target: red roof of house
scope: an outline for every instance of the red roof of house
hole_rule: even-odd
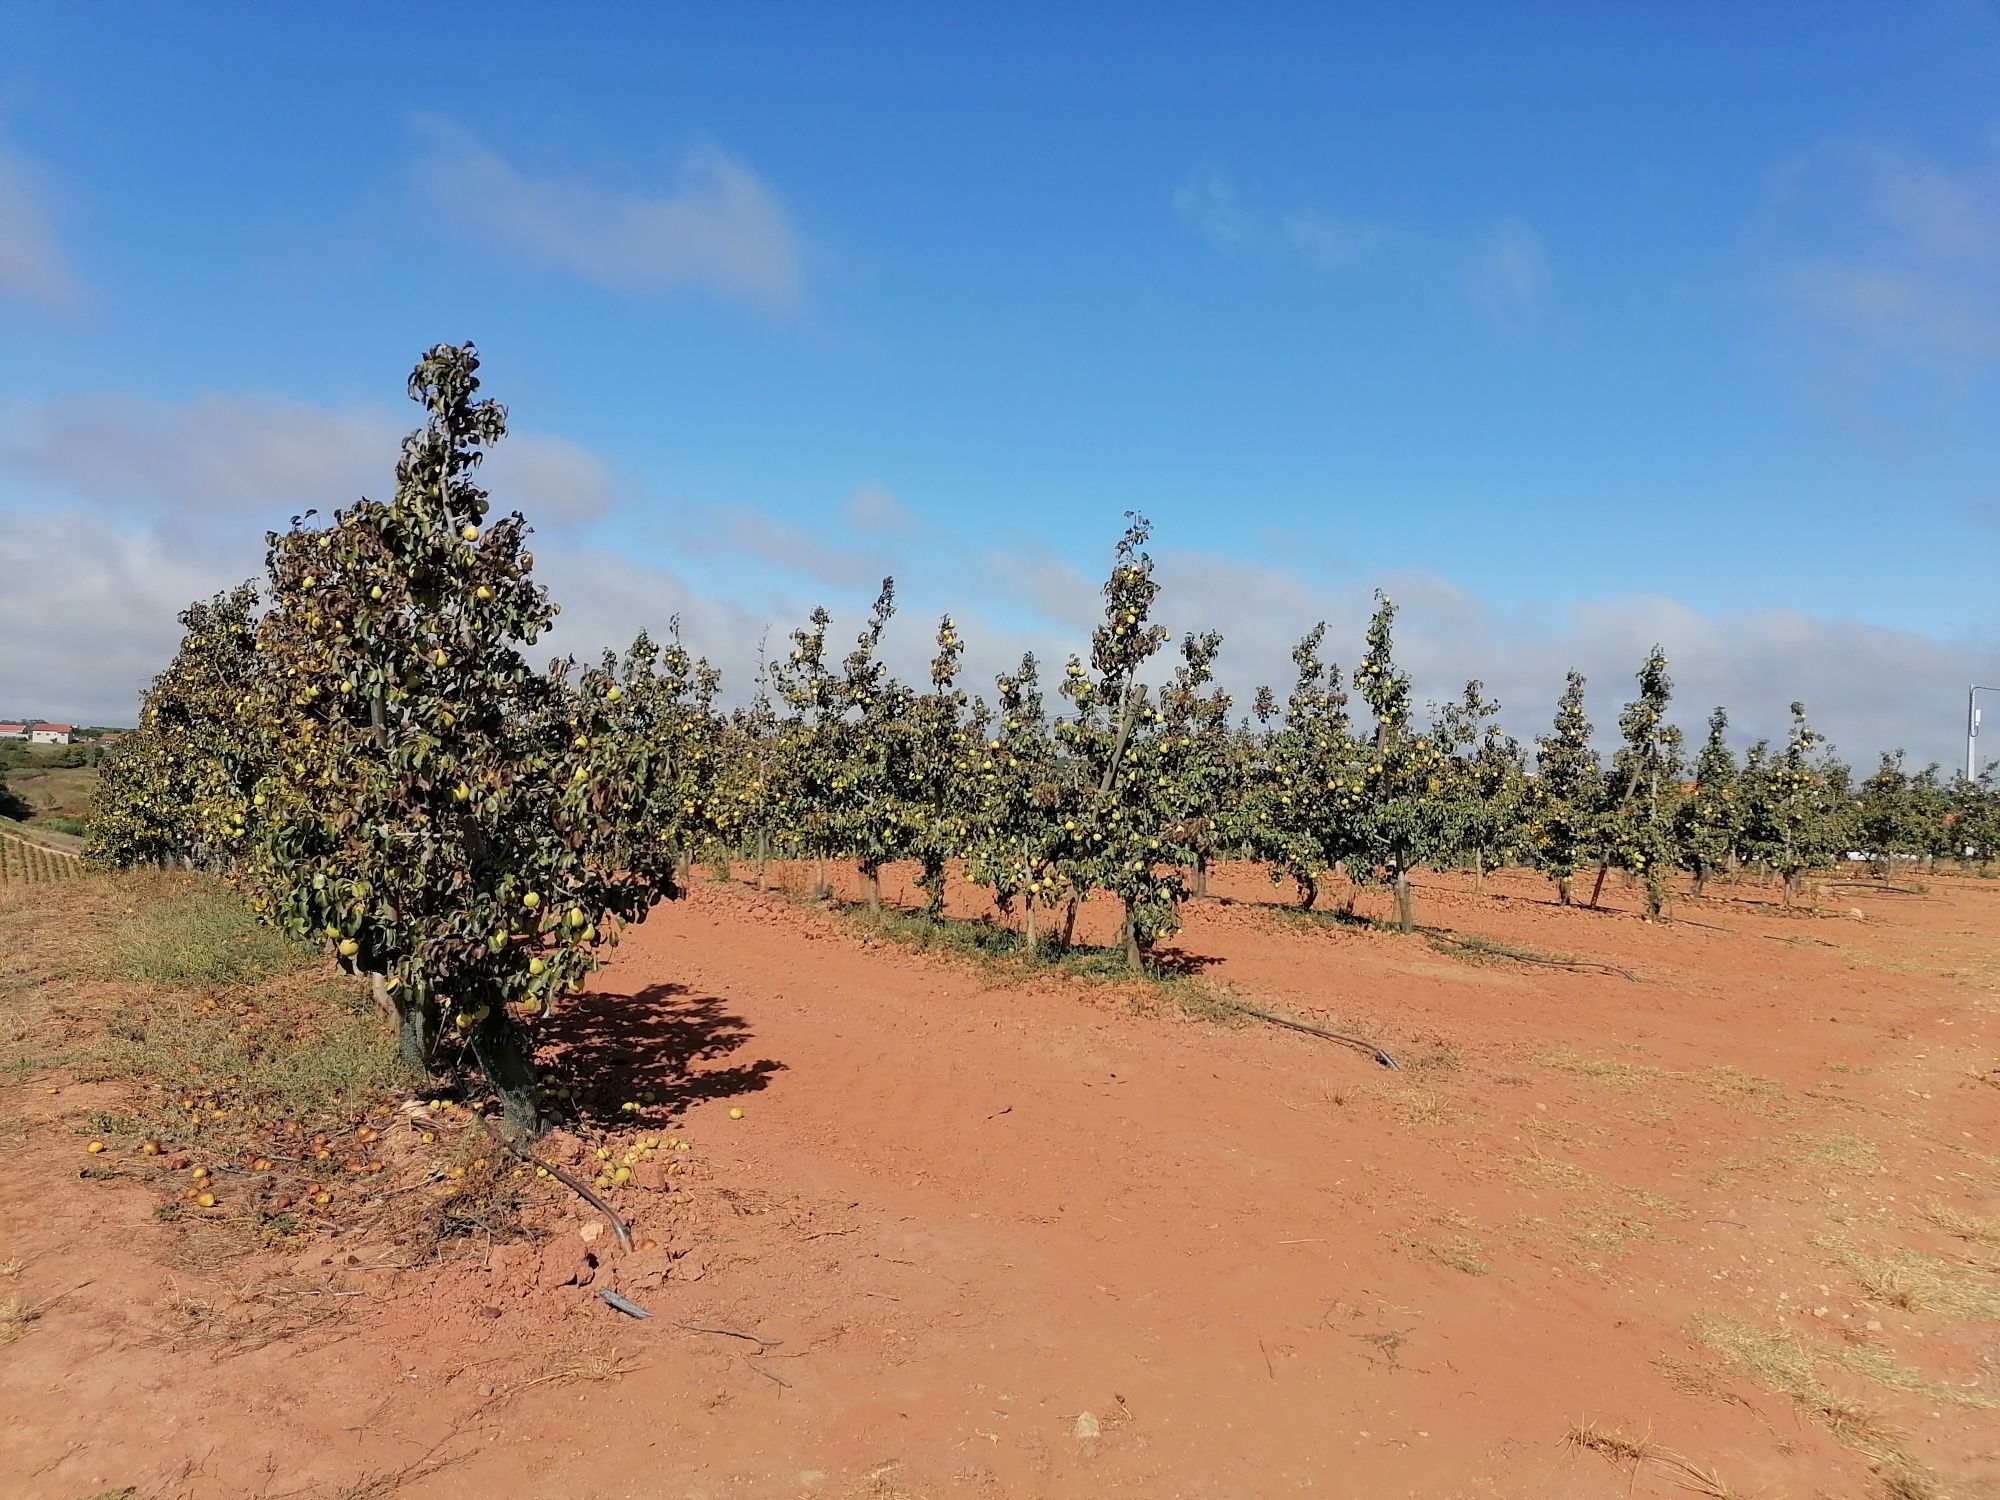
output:
[[[74,726],[66,723],[51,723],[43,722],[33,726],[36,731],[50,731],[66,733],[73,732]]]
[[[24,723],[12,722],[0,722],[0,733],[13,732],[23,732],[27,727]]]

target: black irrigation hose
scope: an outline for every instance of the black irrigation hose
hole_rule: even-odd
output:
[[[559,1166],[539,1159],[513,1141],[498,1134],[482,1116],[480,1122],[488,1135],[499,1145],[520,1161],[538,1168],[571,1190],[598,1210],[610,1224],[623,1250],[629,1253],[633,1248],[633,1241],[626,1223],[607,1202],[583,1183]]]
[[[1377,1063],[1391,1070],[1400,1070],[1398,1064],[1387,1050],[1362,1038],[1336,1032],[1273,1013],[1232,999],[1217,998],[1212,1002],[1224,1009],[1241,1014],[1284,1028],[1315,1036],[1344,1045],[1368,1055]]]

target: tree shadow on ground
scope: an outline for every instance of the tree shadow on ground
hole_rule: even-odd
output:
[[[1177,948],[1156,946],[1148,954],[1146,960],[1151,977],[1170,980],[1195,977],[1224,961],[1217,956],[1193,953]],[[1122,950],[1101,950],[1107,954],[1117,953],[1117,964],[1122,968],[1124,964]]]
[[[716,996],[695,996],[685,985],[662,983],[646,986],[631,997],[588,993],[565,1020],[561,1041],[550,1049],[551,1072],[572,1082],[578,1119],[592,1124],[663,1127],[696,1102],[734,1097],[761,1091],[784,1064],[770,1058],[714,1065],[740,1051],[753,1037],[746,1022]]]

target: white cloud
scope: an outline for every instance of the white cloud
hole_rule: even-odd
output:
[[[1232,249],[1244,243],[1252,236],[1255,226],[1240,204],[1234,184],[1218,171],[1207,167],[1193,173],[1175,189],[1172,199],[1176,214],[1219,248]]]
[[[423,122],[427,146],[414,166],[414,183],[430,218],[542,267],[563,271],[612,290],[649,295],[692,288],[775,311],[794,306],[802,293],[802,243],[783,206],[751,168],[718,147],[701,146],[684,153],[672,167],[667,184],[649,193],[609,189],[576,176],[530,174],[449,121]]]
[[[915,519],[892,492],[876,486],[860,488],[850,499],[845,512],[848,525],[857,530],[904,536],[914,533],[917,528]]]
[[[1502,704],[1501,721],[1525,742],[1547,729],[1566,670],[1579,669],[1589,680],[1589,706],[1602,740],[1615,736],[1618,709],[1631,693],[1634,673],[1656,641],[1668,654],[1676,684],[1675,719],[1696,741],[1711,706],[1728,707],[1738,741],[1784,734],[1789,703],[1798,698],[1845,754],[1871,763],[1878,750],[1905,746],[1916,757],[1952,765],[1962,754],[1963,684],[2000,670],[2000,639],[1948,641],[1855,620],[1824,620],[1788,611],[1752,610],[1709,615],[1674,600],[1648,594],[1566,602],[1531,610],[1500,609],[1435,574],[1418,573],[1382,580],[1399,607],[1397,649],[1421,703],[1454,697],[1467,678],[1478,677]],[[1162,552],[1163,616],[1177,629],[1216,628],[1226,637],[1219,675],[1242,701],[1260,680],[1281,689],[1290,679],[1289,649],[1314,621],[1330,622],[1324,656],[1351,672],[1373,604],[1371,583],[1330,588],[1289,569]]]
[[[418,414],[377,407],[335,410],[277,397],[211,393],[174,403],[117,393],[71,394],[0,409],[0,470],[55,493],[117,510],[139,511],[196,523],[252,516],[271,526],[308,507],[328,511],[364,496],[388,498],[401,442]],[[618,490],[604,461],[560,437],[512,433],[495,448],[478,476],[502,510],[519,508],[538,524],[576,523],[607,510]]]
[[[1487,316],[1503,321],[1514,321],[1535,313],[1546,299],[1550,281],[1550,267],[1543,238],[1530,224],[1515,218],[1505,218],[1489,226],[1475,238],[1467,284],[1474,306]]]
[[[62,311],[77,306],[83,299],[82,284],[59,240],[52,205],[53,194],[45,176],[35,165],[0,141],[0,296],[13,297],[44,308]]]
[[[1476,312],[1492,322],[1517,325],[1541,309],[1549,297],[1552,279],[1547,243],[1533,225],[1513,215],[1495,219],[1460,239],[1414,230],[1365,215],[1305,206],[1278,213],[1245,201],[1231,179],[1211,167],[1195,171],[1174,190],[1172,201],[1177,216],[1221,252],[1283,255],[1320,274],[1339,276],[1396,270],[1438,293],[1464,296]]]
[[[1102,612],[1101,583],[1089,578],[1047,546],[1033,544],[1017,550],[993,549],[984,558],[987,573],[1000,581],[1007,596],[1027,606],[1032,612],[1076,635],[1071,649],[1086,655],[1088,633]]]
[[[1403,236],[1369,218],[1334,216],[1310,209],[1287,214],[1283,221],[1283,234],[1291,249],[1310,266],[1321,271],[1338,272],[1363,268]]]
[[[805,529],[758,510],[743,506],[718,506],[707,512],[708,527],[692,529],[684,543],[690,553],[705,556],[744,555],[801,577],[848,589],[877,583],[894,569],[887,555],[836,545]]]
[[[1676,683],[1676,721],[1696,740],[1711,705],[1728,706],[1740,742],[1784,733],[1787,703],[1798,697],[1846,755],[1866,768],[1880,749],[1907,748],[1918,761],[1958,762],[1965,683],[2000,680],[2000,639],[1945,640],[1851,620],[1824,620],[1779,610],[1706,614],[1674,600],[1644,594],[1523,609],[1496,607],[1448,580],[1420,572],[1384,580],[1400,607],[1396,644],[1421,702],[1451,698],[1474,675],[1502,702],[1501,722],[1525,741],[1546,729],[1566,669],[1590,678],[1589,714],[1607,740],[1640,662],[1655,641],[1667,649]],[[172,654],[182,607],[261,571],[261,539],[249,523],[197,534],[174,521],[92,508],[0,508],[0,710],[84,722],[131,722],[141,688]],[[748,697],[762,640],[778,648],[818,600],[795,580],[761,588],[705,576],[698,555],[666,567],[584,544],[571,532],[537,539],[538,573],[564,611],[553,634],[530,654],[535,662],[562,651],[590,657],[680,613],[688,645],[724,669],[729,699]],[[1352,673],[1373,599],[1365,582],[1330,583],[1296,569],[1160,548],[1161,619],[1178,633],[1213,627],[1226,637],[1219,673],[1245,712],[1258,682],[1288,686],[1290,646],[1318,619],[1330,623],[1325,655]],[[1101,606],[1095,567],[1081,570],[1046,550],[987,554],[978,574],[953,583],[963,597],[935,598],[936,581],[912,569],[884,653],[906,679],[921,680],[938,608],[951,607],[968,647],[965,687],[990,694],[992,675],[1032,647],[1044,660],[1051,690],[1069,651],[1084,652]],[[857,566],[834,591],[835,639],[844,647],[864,614],[879,574]],[[745,535],[786,537],[780,551],[805,534],[743,514]]]
[[[2000,131],[1976,154],[1956,165],[1880,144],[1844,142],[1824,145],[1784,165],[1773,177],[1763,228],[1777,292],[1794,314],[1853,358],[1870,365],[1889,359],[1961,367],[2000,361]]]
[[[246,529],[223,546],[190,547],[155,529],[121,530],[99,517],[72,511],[0,511],[0,674],[0,715],[32,715],[68,722],[130,724],[135,720],[139,691],[165,664],[180,636],[175,616],[191,602],[240,582],[261,567],[262,539]]]

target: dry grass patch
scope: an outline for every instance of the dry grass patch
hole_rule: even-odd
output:
[[[1566,1049],[1550,1049],[1537,1054],[1534,1060],[1542,1066],[1618,1087],[1636,1087],[1668,1076],[1665,1070],[1649,1065],[1627,1063],[1607,1058],[1584,1058]]]
[[[204,1296],[174,1288],[160,1302],[167,1316],[165,1334],[175,1347],[197,1346],[231,1354],[249,1353],[279,1341],[335,1323],[345,1314],[347,1301],[363,1294],[327,1285],[311,1285],[298,1278],[273,1277],[221,1286]]]
[[[1617,1467],[1630,1471],[1635,1478],[1641,1464],[1651,1463],[1665,1471],[1681,1489],[1716,1500],[1737,1500],[1737,1494],[1712,1470],[1704,1468],[1675,1451],[1652,1443],[1650,1436],[1633,1440],[1619,1431],[1588,1422],[1573,1425],[1564,1435],[1564,1446],[1575,1451],[1595,1453]]]
[[[1990,1274],[1914,1251],[1900,1251],[1885,1255],[1872,1255],[1850,1247],[1820,1242],[1851,1273],[1871,1300],[1899,1309],[1957,1319],[2000,1320],[2000,1288]]]
[[[1459,1235],[1444,1241],[1429,1240],[1409,1231],[1397,1231],[1388,1236],[1389,1242],[1397,1247],[1469,1276],[1481,1277],[1492,1274],[1492,1269],[1483,1259],[1483,1247],[1469,1236]]]
[[[1685,1219],[1692,1212],[1686,1205],[1668,1196],[1645,1189],[1626,1189],[1627,1195],[1636,1203],[1661,1218],[1672,1219]]]
[[[1806,1151],[1806,1161],[1812,1165],[1864,1175],[1876,1175],[1884,1169],[1879,1150],[1873,1143],[1856,1136],[1842,1134],[1828,1137],[1812,1144]]]
[[[508,1388],[501,1393],[502,1400],[538,1386],[609,1382],[646,1368],[640,1361],[615,1351],[602,1351],[581,1355],[562,1355],[551,1358],[543,1372]]]
[[[1949,1205],[1933,1201],[1922,1206],[1920,1213],[1925,1222],[1944,1233],[1967,1242],[1987,1246],[2000,1246],[2000,1219],[1987,1218],[1961,1211]]]
[[[1650,1438],[1631,1439],[1615,1429],[1608,1429],[1591,1422],[1584,1422],[1572,1426],[1563,1436],[1564,1447],[1594,1453],[1617,1465],[1635,1465],[1644,1460],[1655,1451]]]
[[[1418,1087],[1402,1087],[1385,1090],[1399,1120],[1409,1126],[1428,1126],[1444,1123],[1447,1113],[1435,1090]]]
[[[1989,1410],[2000,1408],[2000,1399],[1967,1385],[1957,1385],[1937,1379],[1898,1363],[1883,1351],[1867,1346],[1852,1346],[1839,1351],[1838,1360],[1847,1369],[1886,1388],[1921,1396],[1932,1402],[1973,1410]]]
[[[41,1317],[48,1307],[48,1302],[32,1302],[15,1296],[0,1303],[0,1347],[5,1347],[19,1338]]]
[[[1711,1096],[1767,1117],[1785,1119],[1794,1118],[1799,1112],[1798,1108],[1786,1102],[1786,1090],[1775,1081],[1729,1065],[1722,1065],[1710,1069],[1700,1077],[1703,1086]]]
[[[1609,1204],[1589,1204],[1564,1216],[1564,1224],[1569,1237],[1578,1248],[1596,1257],[1613,1257],[1623,1254],[1636,1244],[1652,1236],[1654,1227],[1649,1220]]]
[[[1571,1162],[1547,1156],[1537,1151],[1524,1156],[1517,1156],[1510,1175],[1525,1186],[1543,1187],[1578,1192],[1585,1191],[1597,1186],[1598,1179],[1587,1170]]]
[[[1654,1357],[1652,1363],[1669,1385],[1684,1395],[1709,1399],[1732,1405],[1747,1406],[1743,1398],[1727,1388],[1713,1371],[1699,1367],[1666,1354]]]
[[[1701,1316],[1696,1321],[1697,1336],[1730,1364],[1791,1400],[1847,1447],[1878,1463],[1901,1463],[1896,1435],[1872,1407],[1833,1391],[1818,1380],[1811,1356],[1800,1342],[1788,1336],[1768,1332],[1734,1320]]]

